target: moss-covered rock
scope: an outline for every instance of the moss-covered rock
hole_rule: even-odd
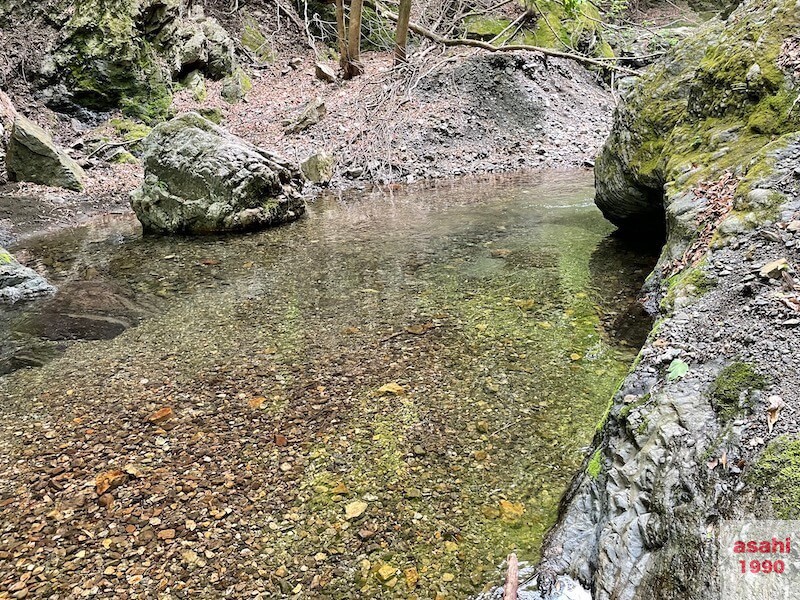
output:
[[[754,467],[748,474],[748,482],[755,488],[761,490],[767,490],[769,500],[777,517],[781,519],[800,519],[800,439],[796,436],[786,436],[778,438],[769,444]]]
[[[4,248],[0,247],[0,304],[14,304],[18,302],[28,301],[49,296],[55,293],[56,289],[35,271],[18,263]]]
[[[59,147],[55,144],[49,134],[39,126],[21,115],[16,115],[7,149],[6,167],[10,181],[27,181],[57,187],[81,191],[85,177],[83,169]]]
[[[797,4],[789,0],[759,0],[746,2],[725,21],[713,20],[700,27],[695,35],[677,43],[666,57],[639,78],[626,82],[623,102],[616,111],[614,128],[596,163],[597,203],[607,218],[624,229],[664,229],[665,215],[674,201],[685,199],[685,192],[698,182],[712,179],[727,170],[746,178],[749,171],[759,165],[752,158],[779,136],[800,130],[800,112],[794,104],[797,97],[796,80],[778,64],[783,42],[793,34],[800,16]],[[673,216],[668,214],[670,225],[680,226]]]
[[[225,79],[220,93],[223,99],[232,104],[243,100],[252,87],[252,81],[245,71],[238,66],[231,75]]]
[[[756,372],[753,366],[747,363],[735,362],[725,367],[719,374],[713,384],[710,393],[710,398],[713,406],[723,421],[728,421],[745,411],[752,411],[754,404],[753,393],[764,388],[768,380],[762,375]]]
[[[575,51],[592,56],[610,57],[614,55],[610,45],[604,38],[601,15],[597,7],[590,3],[583,3],[575,10],[570,10],[564,3],[550,0],[540,0],[531,8],[531,17],[522,28],[510,27],[512,21],[507,18],[499,18],[488,15],[477,15],[468,17],[464,24],[466,37],[487,41],[497,38],[496,43],[507,43],[511,42],[563,50]]]
[[[45,62],[41,72],[51,83],[51,95],[56,103],[72,103],[95,110],[108,110],[119,107],[128,115],[150,123],[168,118],[174,81],[179,81],[195,69],[215,79],[221,79],[234,71],[233,41],[217,22],[198,13],[182,17],[179,0],[74,0],[70,18],[61,30],[59,40],[51,56]]]

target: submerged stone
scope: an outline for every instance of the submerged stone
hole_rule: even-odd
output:
[[[301,186],[298,172],[280,158],[231,134],[195,113],[188,113],[160,125],[143,141],[145,181],[132,195],[132,206],[145,231],[153,233],[206,233],[253,230],[294,220],[304,213],[305,205],[299,193]]]

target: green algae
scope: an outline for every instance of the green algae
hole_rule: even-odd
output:
[[[602,454],[600,450],[596,450],[587,464],[586,471],[587,475],[593,479],[597,479],[601,473],[603,465],[602,460]]]

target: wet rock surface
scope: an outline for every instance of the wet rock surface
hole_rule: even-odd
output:
[[[145,177],[143,185],[132,194],[132,206],[146,233],[206,233],[253,230],[294,220],[304,214],[305,206],[299,192],[301,185],[298,171],[273,154],[258,148],[227,132],[195,113],[187,113],[159,126],[143,141]]]
[[[538,572],[542,597],[564,598],[556,578],[570,576],[595,598],[666,599],[719,597],[715,536],[720,519],[793,513],[764,500],[771,496],[748,479],[769,439],[797,432],[800,287],[797,277],[800,247],[793,225],[800,209],[800,144],[793,118],[776,122],[775,136],[764,135],[759,113],[792,84],[791,73],[778,71],[780,51],[798,16],[795,3],[744,3],[725,27],[711,23],[641,79],[617,114],[616,126],[598,162],[598,204],[609,218],[625,228],[652,222],[661,184],[669,237],[656,270],[646,287],[647,303],[662,314],[631,373],[614,397],[607,422],[595,440],[594,449],[563,501],[559,522],[547,538]],[[758,81],[751,54],[737,62],[733,73],[725,71],[713,62],[738,51],[751,22],[767,23],[756,46],[764,57],[757,62],[775,78],[768,88]],[[712,82],[749,81],[752,90],[745,96],[740,85],[729,89],[723,101],[716,102],[707,86]],[[658,107],[661,122],[642,108]],[[669,132],[666,138],[657,133],[666,122]],[[773,423],[779,409],[784,417]]]
[[[7,251],[0,247],[0,303],[8,304],[37,299],[49,296],[55,293],[55,288],[46,281],[39,273],[18,263]]]

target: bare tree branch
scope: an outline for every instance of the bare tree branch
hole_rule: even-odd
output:
[[[445,38],[435,32],[412,22],[408,25],[410,30],[437,43],[448,47],[457,46],[465,46],[479,48],[492,52],[509,51],[524,51],[537,52],[543,55],[567,59],[582,63],[604,68],[631,75],[640,75],[637,71],[590,57],[543,47],[521,44],[512,44],[505,46],[495,46],[482,40]],[[385,17],[397,23],[398,16],[377,2],[377,7]]]

